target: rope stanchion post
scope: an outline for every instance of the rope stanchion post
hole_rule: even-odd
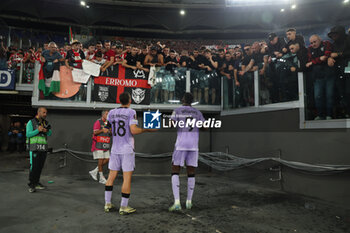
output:
[[[282,167],[280,163],[277,167],[270,167],[270,169],[269,170],[273,172],[278,172],[278,178],[271,178],[269,179],[272,183],[273,182],[279,181],[281,185],[281,189],[283,189],[282,184]],[[282,152],[280,149],[276,151],[278,151],[278,158],[281,159],[281,156]]]
[[[283,182],[284,182],[283,178],[283,174],[282,171],[283,167],[280,162],[279,165],[274,167],[270,167],[269,171],[270,170],[272,172],[278,172],[278,178],[270,178],[269,180],[272,182],[279,182],[280,186],[280,190],[283,191],[284,191],[284,187]],[[278,159],[281,160],[282,152],[282,150],[280,149],[277,150],[278,154]]]
[[[60,161],[64,162],[62,163],[64,164],[60,164],[59,168],[63,168],[67,166],[67,152],[65,151],[63,155],[64,156],[60,156]],[[66,145],[65,143],[64,146],[67,150],[68,146],[67,143]]]

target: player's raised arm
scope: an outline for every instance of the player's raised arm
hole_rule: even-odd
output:
[[[156,129],[145,129],[138,127],[138,123],[137,118],[135,110],[129,118],[129,122],[130,132],[132,135],[136,135],[141,134],[147,132],[154,132],[158,130]],[[129,106],[131,103],[131,99],[130,97]]]
[[[141,134],[145,132],[154,132],[158,130],[159,129],[144,129],[139,127],[135,124],[131,124],[133,125],[130,125],[130,130],[133,135],[136,135]]]

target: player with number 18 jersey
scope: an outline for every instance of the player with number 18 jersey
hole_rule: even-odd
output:
[[[136,116],[136,111],[132,109],[124,107],[119,107],[121,108],[114,109],[109,112],[107,119],[110,124],[111,124],[112,128],[113,143],[112,145],[111,154],[129,154],[134,153],[134,138],[130,131],[130,126],[134,124],[138,124]]]
[[[108,124],[111,128],[113,140],[111,153],[108,167],[110,171],[105,187],[105,204],[104,208],[106,213],[115,210],[115,206],[111,203],[111,199],[113,188],[113,183],[117,176],[119,171],[123,170],[123,182],[121,190],[122,197],[119,212],[122,215],[134,213],[136,209],[129,206],[128,205],[131,189],[131,179],[135,166],[134,138],[133,135],[141,134],[145,132],[153,132],[157,130],[139,128],[137,125],[137,119],[135,110],[130,109],[131,101],[131,95],[127,92],[123,92],[119,97],[121,103],[121,107],[111,110],[107,116]]]

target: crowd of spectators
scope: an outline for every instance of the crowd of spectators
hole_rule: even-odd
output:
[[[234,108],[250,106],[254,105],[254,72],[258,71],[259,76],[260,92],[259,100],[261,104],[284,102],[298,99],[298,83],[297,72],[304,72],[306,79],[306,90],[308,106],[310,110],[309,118],[317,120],[344,117],[350,117],[350,75],[345,71],[349,65],[350,57],[350,38],[343,26],[335,26],[328,34],[328,38],[322,38],[317,35],[313,35],[309,38],[305,38],[292,28],[287,30],[285,36],[270,33],[266,41],[257,41],[253,43],[230,46],[223,41],[183,41],[179,40],[169,41],[135,40],[111,41],[100,41],[83,46],[78,40],[59,48],[54,42],[44,44],[43,48],[30,48],[25,51],[11,47],[7,49],[7,68],[18,69],[20,63],[31,69],[35,61],[39,60],[44,63],[44,71],[46,78],[51,77],[55,64],[65,65],[70,68],[81,68],[82,59],[90,60],[101,65],[101,73],[112,67],[120,64],[127,68],[149,72],[152,67],[156,67],[159,74],[163,72],[163,81],[166,75],[176,77],[167,82],[159,83],[153,88],[152,97],[155,103],[170,101],[181,95],[185,90],[184,80],[179,79],[183,70],[191,69],[191,91],[196,101],[202,104],[219,104],[221,87],[220,82],[222,76],[229,90],[223,94],[228,97],[229,104]],[[310,46],[306,47],[305,39],[309,41]],[[30,74],[24,80],[31,81]]]

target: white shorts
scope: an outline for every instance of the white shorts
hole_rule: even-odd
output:
[[[93,157],[95,160],[98,159],[109,159],[110,157],[110,153],[109,149],[108,151],[99,150],[95,150],[94,152],[93,150]]]

